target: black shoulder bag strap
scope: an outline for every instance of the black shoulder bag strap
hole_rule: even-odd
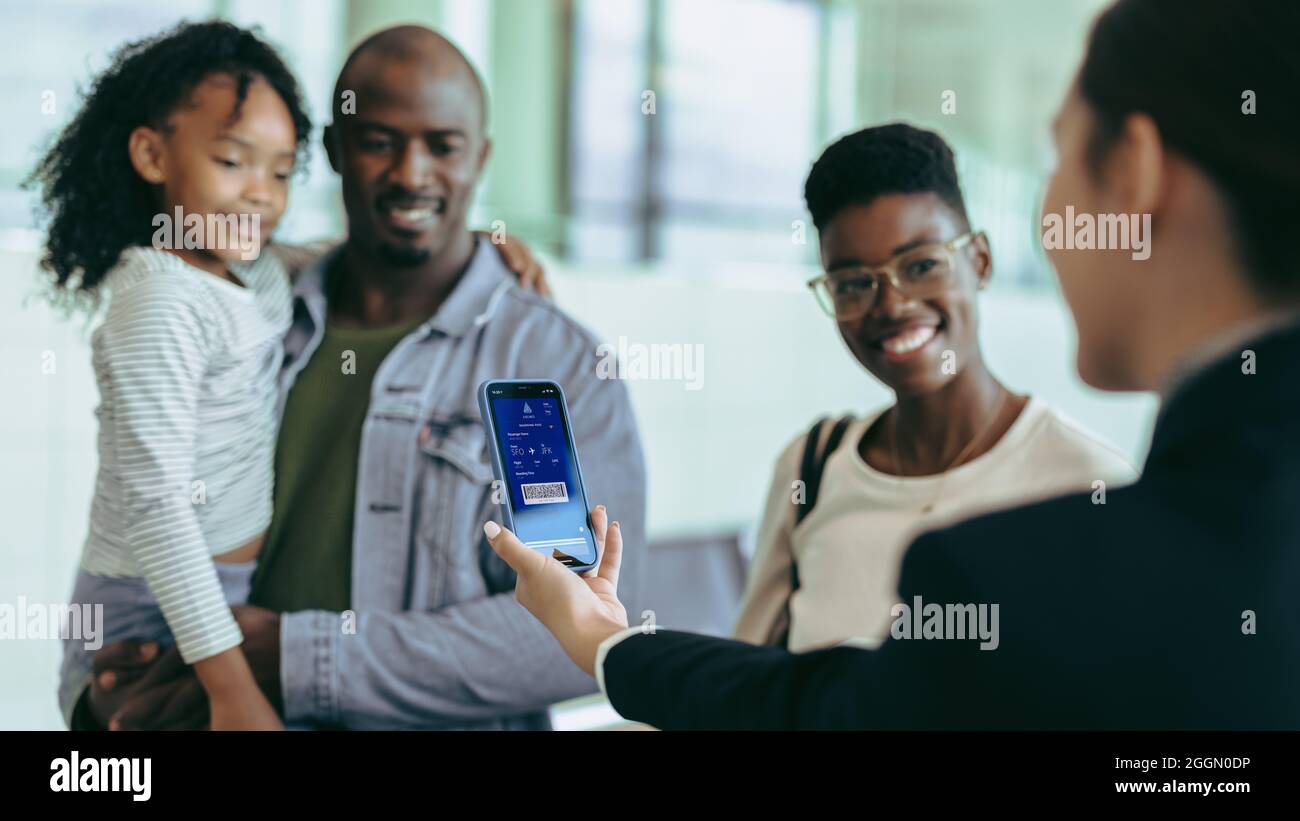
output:
[[[822,476],[827,462],[832,453],[836,450],[852,420],[850,415],[838,420],[833,427],[824,445],[820,447],[821,431],[823,424],[828,420],[822,419],[814,424],[807,437],[801,462],[800,477],[805,492],[804,503],[796,506],[795,525],[799,524],[810,512],[817,500]]]
[[[835,423],[823,446],[821,442],[822,428],[829,419],[823,418],[814,423],[807,436],[802,457],[799,478],[803,484],[804,504],[795,504],[795,527],[803,521],[816,503],[825,466],[832,453],[836,450],[852,420],[852,416],[845,416]],[[800,587],[797,563],[792,556],[791,567],[791,594]],[[787,622],[786,633],[780,642],[783,646],[788,644],[789,602],[787,598]]]

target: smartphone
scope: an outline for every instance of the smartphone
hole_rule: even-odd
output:
[[[498,488],[504,488],[503,506],[505,523],[526,546],[550,555],[578,573],[595,567],[598,557],[585,491],[563,391],[557,382],[541,380],[491,380],[484,381],[478,388],[479,408],[486,428]]]

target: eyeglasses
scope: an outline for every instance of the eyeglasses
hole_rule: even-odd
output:
[[[879,299],[885,277],[900,294],[913,299],[928,299],[942,294],[953,284],[956,267],[956,253],[975,239],[984,237],[984,232],[971,232],[945,242],[927,243],[899,254],[880,266],[857,266],[841,268],[814,278],[807,283],[825,312],[837,320],[851,320],[859,318],[869,312]]]

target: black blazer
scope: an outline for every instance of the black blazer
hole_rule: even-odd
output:
[[[1192,376],[1161,410],[1141,480],[1128,488],[1107,490],[1105,504],[1094,504],[1095,492],[1072,495],[978,518],[919,537],[905,555],[899,585],[903,602],[998,604],[1000,645],[981,651],[976,640],[889,640],[877,651],[838,647],[802,654],[672,631],[636,635],[612,647],[603,669],[611,704],[626,718],[668,728],[1300,728],[1300,326],[1289,326],[1252,342],[1257,373],[1245,374],[1239,350]]]

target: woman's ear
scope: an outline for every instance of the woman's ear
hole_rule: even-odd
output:
[[[151,184],[162,184],[166,177],[163,159],[163,137],[157,130],[144,126],[139,126],[132,131],[128,138],[128,151],[133,166],[142,179]]]
[[[1134,113],[1125,119],[1121,135],[1111,152],[1113,161],[1109,169],[1124,213],[1151,213],[1156,209],[1164,182],[1164,151],[1158,127],[1148,114]]]

